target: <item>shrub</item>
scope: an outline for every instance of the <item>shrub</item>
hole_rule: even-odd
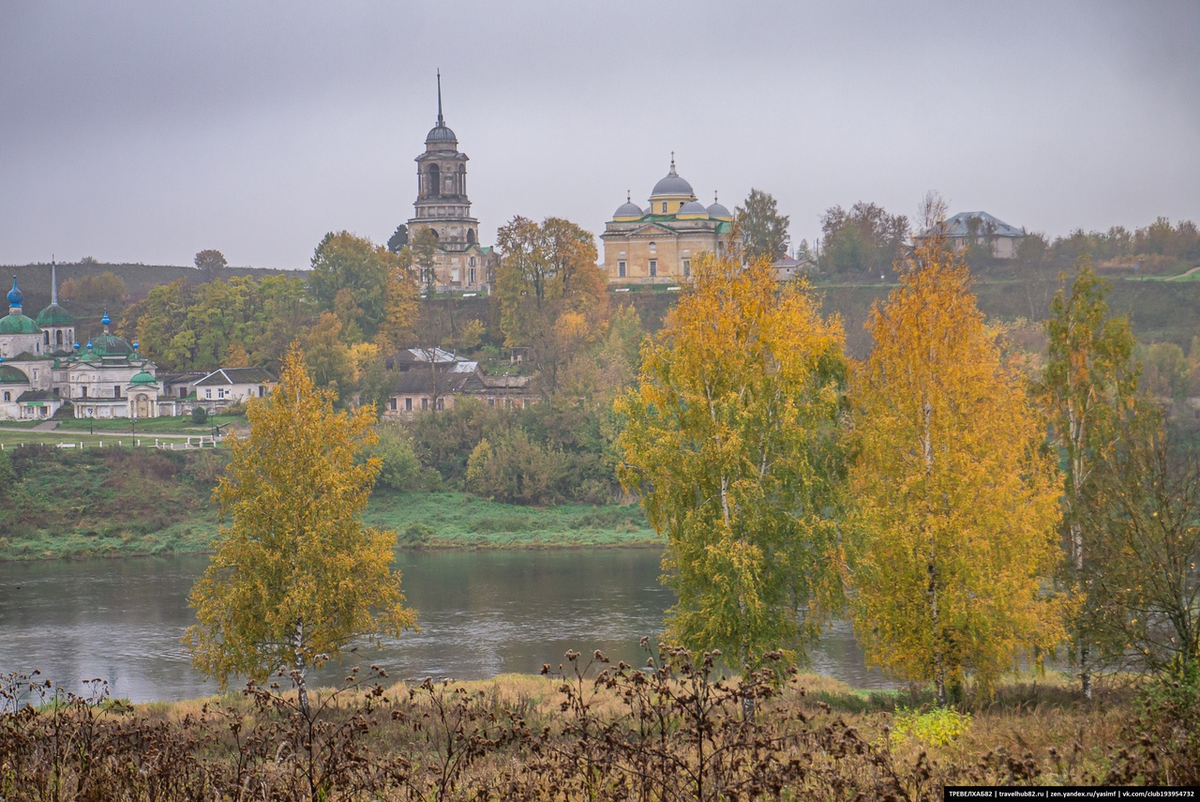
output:
[[[206,423],[209,416],[207,411],[204,407],[198,406],[191,411],[191,421],[197,425],[202,425]]]
[[[375,428],[379,438],[377,443],[367,450],[367,457],[378,457],[381,461],[381,468],[375,486],[400,491],[412,491],[435,490],[441,486],[441,478],[436,471],[423,467],[414,450],[410,436],[401,426],[390,424],[381,424]]]
[[[511,503],[532,504],[552,503],[561,497],[560,487],[566,480],[566,459],[560,450],[543,447],[531,441],[522,429],[499,432],[494,443],[484,437],[471,453],[467,466],[467,489],[480,496]]]
[[[936,707],[926,712],[912,710],[901,707],[897,710],[892,730],[898,738],[902,739],[907,735],[934,746],[941,746],[949,743],[965,733],[971,722],[971,715],[948,708]]]

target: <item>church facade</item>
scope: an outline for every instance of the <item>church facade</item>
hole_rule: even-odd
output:
[[[609,284],[675,284],[689,279],[692,260],[704,252],[723,253],[730,241],[733,216],[717,199],[707,207],[698,200],[690,183],[677,174],[673,154],[668,174],[656,183],[650,194],[648,208],[632,203],[630,196],[615,212],[601,236],[604,247],[604,268]]]
[[[23,313],[24,296],[14,276],[12,288],[7,295],[8,315],[0,319],[0,419],[23,420],[50,418],[68,401],[72,402],[75,416],[101,418],[156,417],[159,413],[160,384],[155,377],[155,364],[140,355],[137,340],[132,345],[110,332],[111,321],[106,311],[102,319],[103,333],[82,345],[77,341],[74,318],[58,304],[55,270],[51,267],[52,303],[33,320]]]
[[[425,141],[426,150],[417,157],[418,192],[413,215],[407,222],[410,247],[414,248],[414,267],[420,272],[419,279],[423,291],[488,293],[492,285],[497,258],[493,248],[479,244],[478,221],[471,216],[471,206],[466,187],[468,156],[458,150],[457,136],[444,122],[439,73],[438,80],[438,122],[429,132]],[[422,253],[414,244],[421,231],[431,231],[436,241],[431,264],[421,265]]]

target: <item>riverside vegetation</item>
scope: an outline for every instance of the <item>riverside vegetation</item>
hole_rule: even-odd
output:
[[[241,694],[183,703],[135,706],[109,698],[99,680],[79,696],[34,677],[10,675],[0,679],[0,795],[7,799],[207,800],[211,799],[546,800],[937,800],[944,785],[1200,784],[1200,737],[1195,733],[1196,696],[1171,683],[1151,683],[1139,694],[1111,687],[1085,708],[1060,684],[1040,678],[1001,685],[992,696],[969,699],[964,713],[928,708],[931,698],[914,693],[862,695],[828,679],[796,674],[771,653],[762,668],[733,682],[721,676],[717,653],[699,655],[660,645],[643,669],[569,651],[557,669],[545,665],[542,678],[508,676],[472,683],[426,681],[392,685],[378,667],[350,670],[342,687],[314,692],[308,713],[274,680],[249,684]],[[757,715],[745,717],[746,700],[753,700]]]

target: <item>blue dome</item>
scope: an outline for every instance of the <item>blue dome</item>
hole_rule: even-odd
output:
[[[693,190],[690,183],[677,174],[673,156],[672,158],[669,173],[655,184],[651,194],[651,198],[664,195],[673,196],[679,195],[694,196]]]
[[[732,215],[726,207],[718,202],[715,202],[706,209],[709,216],[714,218],[731,219]]]
[[[107,326],[111,325],[111,320],[106,309],[101,321],[102,325]]]
[[[23,295],[18,286],[16,277],[14,275],[12,288],[7,295],[7,299],[10,307],[19,307],[22,305]]]
[[[613,217],[618,218],[633,217],[638,218],[642,217],[644,213],[639,206],[630,202],[626,202],[614,212]]]

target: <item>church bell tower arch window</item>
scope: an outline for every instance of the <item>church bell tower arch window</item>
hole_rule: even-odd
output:
[[[441,193],[440,186],[440,170],[437,164],[435,163],[429,165],[427,173],[428,179],[427,183],[428,197],[440,197]]]

